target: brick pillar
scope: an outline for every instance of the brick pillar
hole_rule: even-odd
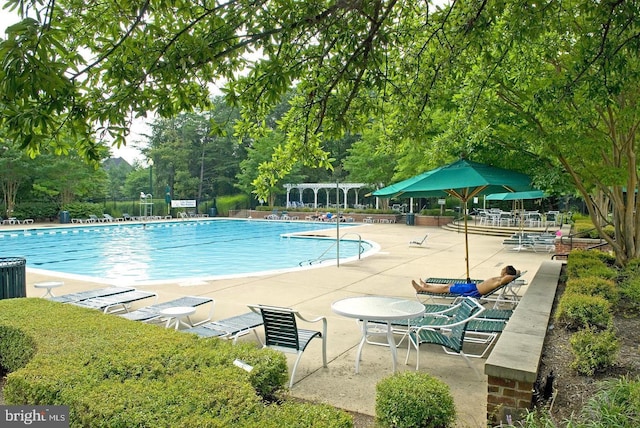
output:
[[[513,423],[523,418],[527,410],[531,409],[533,397],[533,384],[530,382],[519,381],[492,376],[488,376],[487,407],[487,420],[490,425],[497,425],[501,423]]]

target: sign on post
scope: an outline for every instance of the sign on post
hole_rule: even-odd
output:
[[[192,208],[196,207],[196,200],[171,200],[171,207],[174,208]]]

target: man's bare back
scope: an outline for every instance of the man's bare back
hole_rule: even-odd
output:
[[[476,284],[475,288],[480,295],[484,295],[503,285],[510,283],[521,273],[510,265],[502,269],[500,276],[492,277],[487,279],[480,283]],[[416,291],[422,291],[440,294],[452,292],[451,288],[455,284],[428,284],[421,280],[419,284],[416,281],[412,281],[412,285]]]

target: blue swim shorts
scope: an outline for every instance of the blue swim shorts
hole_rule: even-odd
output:
[[[451,293],[456,294],[463,296],[475,297],[476,298],[482,297],[478,291],[475,283],[456,283],[451,285],[449,289]]]

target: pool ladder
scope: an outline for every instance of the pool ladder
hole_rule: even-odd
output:
[[[360,235],[356,233],[350,232],[352,233],[346,233],[341,236],[338,241],[334,241],[332,245],[330,246],[317,258],[299,262],[299,266],[312,265],[318,263],[322,263],[323,261],[335,259],[335,257],[324,257],[330,250],[334,249],[339,241],[343,240],[346,236],[353,235],[357,236],[358,240],[358,260],[362,259],[361,258],[361,254],[365,251],[362,245],[362,239]]]

